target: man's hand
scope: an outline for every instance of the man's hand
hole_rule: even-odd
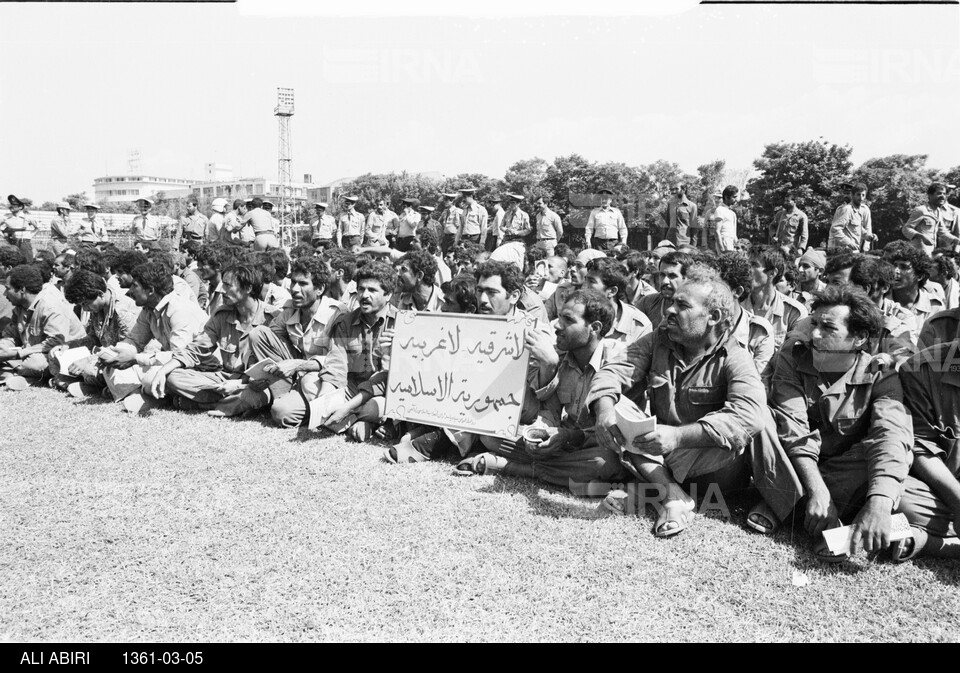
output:
[[[0,349],[0,361],[15,359],[17,359],[18,355],[18,351],[14,348],[15,349]]]
[[[811,493],[806,506],[805,527],[808,533],[814,536],[818,536],[825,530],[836,526],[839,522],[838,512],[828,490],[824,488],[823,490]]]
[[[335,425],[342,422],[345,418],[351,414],[354,410],[348,403],[333,410],[324,417],[321,421],[321,425]]]
[[[384,329],[380,334],[378,338],[378,347],[382,355],[386,356],[390,354],[394,337],[394,329]]]
[[[297,372],[298,368],[304,361],[297,359],[287,359],[265,365],[264,372],[268,374],[273,374],[281,377],[285,379],[290,379]]]
[[[541,366],[555,366],[559,364],[559,356],[553,342],[547,333],[536,329],[527,329],[525,336],[525,344],[532,357],[534,357]]]
[[[135,364],[137,352],[126,349],[120,350],[113,348],[108,348],[101,351],[98,356],[100,362],[106,365],[121,369],[127,368]]]
[[[616,416],[612,398],[603,397],[594,403],[596,418],[595,434],[601,447],[618,455],[622,452],[625,442],[622,433],[616,424]]]
[[[634,447],[649,455],[658,456],[667,455],[679,447],[679,432],[677,428],[669,425],[658,425],[656,428],[646,433],[635,438],[633,443]]]
[[[225,381],[216,389],[219,394],[226,396],[240,392],[245,386],[240,379],[230,379]]]
[[[148,391],[151,396],[159,400],[165,396],[166,388],[166,377],[165,373],[161,371],[153,378]]]
[[[559,454],[568,442],[570,434],[569,430],[562,428],[544,428],[551,435],[541,442],[531,442],[524,437],[524,447],[527,453],[535,458],[541,459],[550,457]]]
[[[866,503],[857,515],[852,524],[853,531],[851,546],[851,555],[856,554],[862,544],[862,548],[869,553],[878,552],[887,548],[890,543],[892,502],[888,497],[875,495],[868,498]]]
[[[248,389],[258,392],[262,392],[270,387],[271,381],[267,379],[259,379],[257,380],[250,380],[246,385]]]

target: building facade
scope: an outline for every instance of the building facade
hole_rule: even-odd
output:
[[[192,191],[190,179],[172,178],[164,178],[140,175],[133,176],[105,176],[94,179],[94,198],[99,203],[109,203],[132,202],[139,198],[150,198],[160,192],[167,198],[177,198],[189,195]]]

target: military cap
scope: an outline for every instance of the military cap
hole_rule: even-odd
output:
[[[137,203],[144,202],[153,207],[154,203],[151,199],[145,197],[141,197],[137,199],[136,200]]]
[[[602,187],[596,191],[599,194],[608,194],[612,196],[614,192],[613,191],[613,190],[607,187]]]
[[[459,192],[463,194],[472,194],[476,192],[476,188],[466,187],[462,187],[464,188],[459,188],[458,191]]]
[[[315,208],[322,208],[326,209],[329,205],[325,202],[316,202],[314,205]]]
[[[456,199],[458,195],[457,193],[445,192],[441,192],[441,196],[442,196],[449,199]]]
[[[435,207],[426,205],[422,205],[420,206],[419,207],[419,211],[427,213],[431,213],[435,211]]]
[[[418,198],[412,197],[406,197],[402,199],[402,203],[413,206],[418,206],[420,202]]]
[[[12,194],[10,194],[7,198],[9,204],[13,206],[13,205],[18,206],[24,206],[23,202],[19,198]]]
[[[57,210],[65,210],[72,211],[73,209],[68,203],[64,202],[59,202],[56,207]]]
[[[359,199],[359,197],[351,195],[346,195],[342,197],[343,200],[352,203],[356,203]]]

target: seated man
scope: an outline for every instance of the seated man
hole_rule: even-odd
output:
[[[391,303],[399,310],[408,310],[437,312],[441,309],[444,299],[442,291],[436,282],[437,274],[437,266],[435,257],[425,250],[412,250],[404,253],[397,267],[398,291],[392,295]]]
[[[614,320],[608,333],[603,334],[603,338],[616,340],[628,344],[652,331],[652,325],[648,317],[634,306],[623,301],[625,297],[628,273],[626,268],[620,261],[607,257],[592,260],[587,264],[586,273],[583,283],[584,288],[596,290],[602,293],[607,297],[615,311]]]
[[[586,402],[597,416],[596,435],[601,446],[620,455],[624,465],[644,483],[655,485],[656,495],[652,502],[659,514],[653,529],[657,537],[670,537],[683,531],[693,519],[697,503],[688,491],[693,486],[706,495],[718,488],[721,495],[747,487],[751,473],[763,499],[750,513],[747,525],[763,533],[773,533],[800,499],[800,486],[777,439],[758,370],[729,328],[735,300],[726,284],[705,268],[676,286],[662,327],[631,344],[622,357],[611,360],[594,376]],[[642,407],[649,396],[650,410],[657,420],[656,428],[634,439],[633,445],[626,445],[613,407],[622,393]],[[609,498],[604,503],[619,510],[623,507]]]
[[[500,473],[539,479],[552,484],[569,488],[576,493],[584,493],[584,488],[592,482],[621,482],[630,477],[621,464],[618,454],[600,446],[594,436],[592,415],[584,402],[595,374],[612,356],[620,353],[627,346],[616,340],[603,338],[613,327],[614,309],[607,296],[595,290],[585,289],[573,292],[562,309],[556,327],[556,345],[543,333],[533,330],[528,334],[527,345],[548,381],[534,392],[540,403],[540,416],[549,426],[549,437],[540,444],[522,440],[500,442],[492,452],[479,455],[473,462],[473,471],[480,474]]]
[[[361,389],[361,385],[369,381],[374,374],[389,368],[389,345],[392,339],[397,310],[389,301],[396,288],[396,273],[387,263],[370,262],[357,271],[356,277],[359,306],[356,310],[338,315],[330,328],[330,348],[320,375],[321,383],[317,397],[309,402],[308,428],[323,426],[339,432],[349,424],[349,435],[360,442],[368,439],[383,421],[384,397]]]
[[[252,363],[270,358],[274,363],[265,370],[278,378],[264,391],[256,387],[243,390],[239,399],[233,399],[219,411],[229,416],[270,405],[273,421],[282,427],[297,427],[306,420],[307,402],[317,397],[320,387],[320,374],[329,346],[329,330],[335,317],[344,310],[343,304],[323,294],[331,281],[327,265],[320,257],[304,257],[294,262],[291,274],[291,300],[271,322],[253,328],[248,339],[253,356]]]
[[[657,293],[657,289],[648,283],[643,277],[648,273],[647,259],[643,252],[636,251],[632,251],[623,260],[627,267],[629,273],[627,279],[626,297],[628,302],[632,305],[639,308],[639,302],[644,296]]]
[[[49,357],[51,371],[59,370],[55,380],[58,388],[68,390],[72,396],[98,395],[106,385],[100,371],[97,353],[101,348],[108,348],[129,337],[137,321],[140,310],[132,299],[109,288],[103,276],[80,268],[72,274],[65,284],[64,291],[66,301],[81,308],[89,314],[85,336],[53,349]],[[57,357],[63,350],[84,346],[91,350],[91,355],[71,364],[67,372],[60,371]]]
[[[913,247],[907,241],[899,240],[888,243],[884,248],[883,259],[893,264],[895,272],[890,298],[915,315],[918,328],[922,328],[927,319],[938,312],[945,309],[942,287],[929,280],[933,265],[931,258],[924,252]],[[914,334],[914,340],[918,339],[920,335]]]
[[[686,275],[687,270],[695,261],[693,255],[677,252],[669,252],[660,259],[658,269],[659,288],[657,293],[643,296],[636,305],[649,319],[654,330],[659,326],[672,302],[674,293],[676,288]]]
[[[854,551],[861,545],[870,553],[888,547],[892,513],[899,502],[909,466],[909,454],[912,441],[910,418],[903,404],[903,392],[897,374],[892,368],[880,372],[871,354],[871,341],[878,338],[883,324],[879,309],[869,297],[847,284],[825,288],[814,301],[809,340],[793,337],[775,357],[770,400],[784,448],[791,460],[806,492],[805,529],[816,538],[814,553],[823,561],[836,562],[848,558],[846,554],[834,555],[829,552],[821,532],[850,521],[854,527]]]
[[[786,261],[782,253],[778,249],[767,246],[750,254],[753,273],[751,292],[740,302],[744,309],[767,320],[774,328],[775,348],[779,349],[797,322],[807,316],[807,310],[802,304],[778,291],[775,287],[785,273]]]
[[[887,353],[898,363],[908,358],[916,352],[916,343],[918,332],[915,316],[887,296],[892,286],[895,273],[893,265],[887,261],[871,255],[862,255],[855,261],[850,273],[850,282],[864,291],[880,309],[883,320],[883,326],[875,353]]]
[[[207,316],[197,303],[175,294],[173,280],[168,268],[161,263],[147,263],[136,267],[130,272],[131,282],[127,294],[141,310],[130,335],[113,346],[101,350],[98,357],[104,379],[114,399],[123,402],[124,410],[134,413],[151,408],[155,404],[147,398],[154,378],[163,364],[169,361],[174,351],[186,348],[203,329]],[[158,345],[159,350],[147,350],[148,345]]]
[[[250,381],[244,381],[244,372],[255,363],[249,341],[250,330],[269,323],[278,310],[260,299],[262,281],[258,270],[250,266],[241,265],[226,268],[222,275],[224,302],[220,309],[207,321],[203,331],[185,348],[178,348],[154,377],[150,392],[152,396],[159,399],[170,393],[177,407],[183,409],[215,410],[226,396],[240,394]]]
[[[899,370],[905,403],[913,418],[914,441],[913,446],[913,465],[906,479],[899,510],[905,514],[913,529],[914,537],[895,544],[893,551],[894,561],[906,560],[921,554],[935,557],[960,558],[960,440],[960,369],[956,364],[960,340],[936,344],[906,361]]]
[[[43,278],[39,269],[32,265],[20,265],[13,268],[5,278],[5,297],[13,305],[12,318],[0,334],[0,375],[5,379],[16,376],[32,379],[42,379],[49,375],[47,354],[54,348],[69,341],[82,338],[84,334],[83,326],[59,292],[43,291]]]

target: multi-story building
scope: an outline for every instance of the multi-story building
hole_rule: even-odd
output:
[[[96,201],[102,203],[131,202],[142,197],[150,198],[161,192],[168,198],[177,198],[189,195],[192,191],[190,179],[172,178],[163,178],[140,175],[132,176],[107,176],[96,178],[94,182],[94,197]]]
[[[191,183],[191,189],[202,199],[224,198],[228,201],[258,197],[278,203],[280,198],[280,185],[278,180],[261,177],[235,178],[229,180],[205,181],[195,181]],[[308,191],[316,186],[305,183],[291,183],[287,200],[299,204],[305,203],[308,198]]]

